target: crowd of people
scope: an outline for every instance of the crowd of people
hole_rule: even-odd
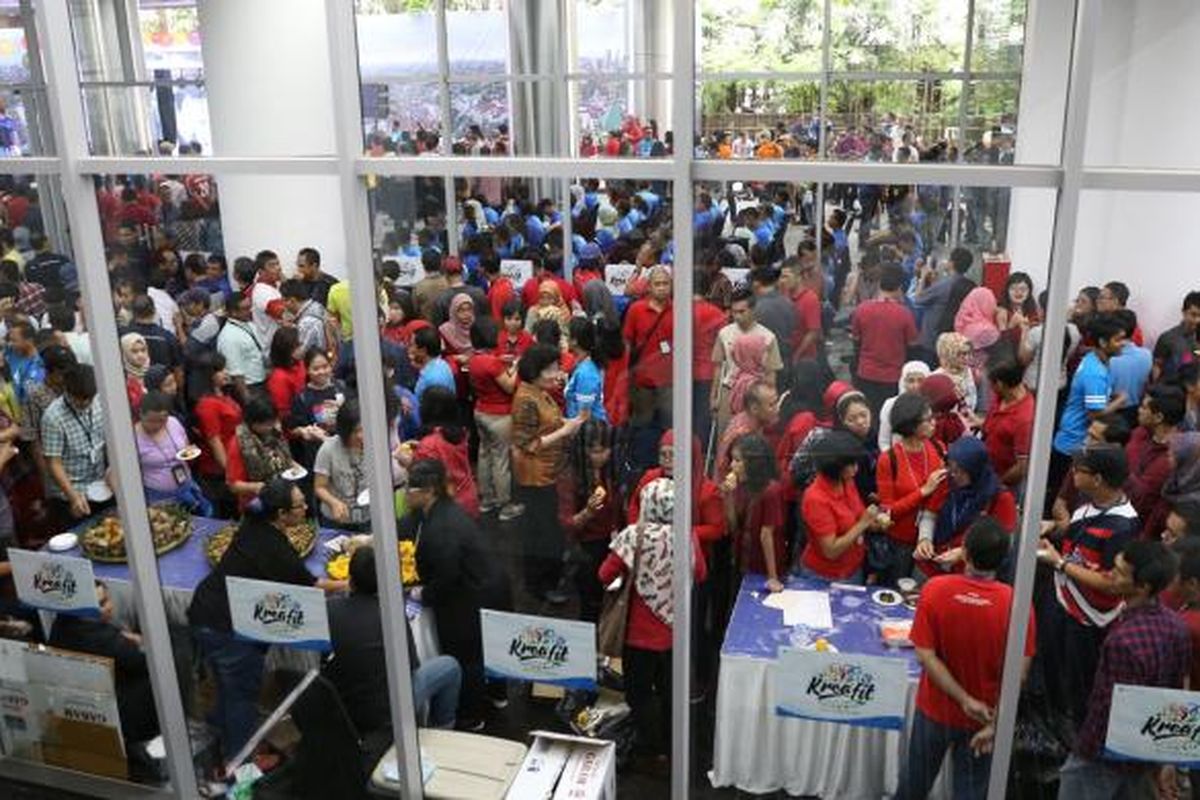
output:
[[[621,575],[633,585],[620,657],[641,760],[661,770],[670,746],[674,453],[681,446],[692,458],[694,680],[701,692],[715,690],[720,646],[742,576],[760,573],[773,593],[794,577],[882,586],[924,583],[912,639],[924,669],[911,748],[900,796],[924,797],[948,749],[967,796],[983,796],[1011,594],[1012,546],[1025,496],[1036,391],[1057,391],[1059,412],[1038,560],[1043,564],[1026,650],[1035,663],[1024,691],[1037,698],[1059,747],[1065,796],[1090,796],[1091,787],[1146,779],[1145,771],[1115,769],[1100,752],[1114,681],[1178,687],[1193,670],[1191,641],[1200,637],[1200,616],[1190,610],[1200,577],[1200,291],[1184,298],[1181,321],[1147,349],[1126,284],[1082,289],[1064,331],[1044,331],[1045,298],[1028,275],[1014,271],[999,296],[971,279],[976,256],[960,247],[939,262],[900,186],[871,220],[832,206],[816,226],[805,226],[801,195],[782,183],[747,187],[752,202],[700,189],[694,199],[693,397],[696,431],[672,429],[673,339],[671,200],[655,182],[586,181],[574,186],[569,210],[515,191],[498,202],[483,192],[464,193],[458,255],[446,253],[441,237],[415,236],[400,252],[421,261],[424,278],[406,283],[395,260],[383,256],[373,269],[384,363],[389,446],[401,536],[415,540],[420,602],[433,610],[443,657],[417,667],[418,704],[430,724],[479,730],[508,701],[508,687],[485,678],[478,617],[481,608],[524,610],[601,622],[607,588]],[[215,198],[211,185],[164,177],[153,192],[133,181],[98,193],[109,236],[108,270],[146,499],[176,503],[197,515],[242,520],[227,554],[196,590],[187,614],[193,641],[215,679],[218,702],[210,718],[231,756],[255,729],[265,651],[232,635],[223,580],[234,575],[321,587],[331,594],[334,657],[326,668],[357,726],[374,729],[390,726],[372,553],[360,547],[346,582],[311,575],[282,533],[305,518],[352,533],[371,529],[363,494],[371,475],[360,411],[348,282],[329,275],[316,248],[300,249],[290,268],[270,249],[228,263],[221,253],[180,255],[176,232]],[[0,397],[0,539],[33,548],[113,505],[104,420],[96,385],[73,265],[36,232],[26,252],[0,232],[0,318],[6,342]],[[1040,350],[1061,336],[1065,349],[1058,386],[1037,386]],[[605,266],[634,264],[623,294],[605,285]],[[500,269],[502,258],[531,262],[523,284]],[[137,638],[92,636],[89,641],[127,646]],[[572,239],[563,241],[562,214],[572,216]]]

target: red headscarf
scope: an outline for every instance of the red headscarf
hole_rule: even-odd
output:
[[[934,417],[935,430],[934,437],[948,447],[966,432],[966,428],[957,410],[961,398],[954,380],[946,375],[935,372],[925,380],[920,389],[921,394],[929,401]]]

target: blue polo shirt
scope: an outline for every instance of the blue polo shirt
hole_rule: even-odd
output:
[[[456,392],[456,385],[453,372],[448,362],[439,357],[428,361],[421,370],[416,384],[414,393],[419,401],[425,390],[435,385],[443,387]]]
[[[1124,393],[1127,399],[1123,408],[1136,408],[1140,403],[1152,369],[1153,358],[1150,351],[1127,341],[1120,354],[1110,359],[1108,366],[1110,389],[1114,395]]]
[[[1068,397],[1053,444],[1054,449],[1063,455],[1073,455],[1081,449],[1086,438],[1086,432],[1090,423],[1089,412],[1101,412],[1110,400],[1111,393],[1109,368],[1093,351],[1088,353],[1082,360],[1071,381]]]

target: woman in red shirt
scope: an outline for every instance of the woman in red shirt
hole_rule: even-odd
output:
[[[865,506],[855,484],[855,477],[864,448],[856,437],[844,431],[834,431],[813,444],[812,453],[818,474],[804,493],[801,506],[802,517],[807,533],[807,541],[800,560],[800,572],[805,577],[818,580],[862,583],[865,557],[864,535],[870,530],[878,529],[879,510],[875,505]]]
[[[657,479],[644,488],[640,497],[641,517],[637,524],[626,527],[613,538],[609,554],[599,569],[600,582],[607,587],[620,576],[631,582],[625,646],[622,656],[626,700],[630,706],[637,730],[637,742],[644,755],[661,759],[670,753],[670,690],[673,608],[673,562],[675,557],[671,527],[674,486],[670,479]],[[693,535],[693,579],[701,583],[706,577],[705,559]],[[637,563],[636,574],[630,574]]]
[[[290,419],[293,402],[304,389],[307,382],[307,374],[300,345],[298,330],[292,327],[280,327],[273,336],[269,351],[269,358],[271,369],[266,381],[266,388],[279,419],[286,420]]]
[[[894,585],[897,579],[910,577],[913,567],[913,550],[918,540],[918,529],[924,525],[930,531],[945,496],[945,468],[942,448],[931,438],[934,428],[932,411],[928,402],[920,394],[904,393],[897,397],[890,410],[893,433],[901,438],[877,461],[876,474],[881,511],[890,516],[890,525],[885,525],[883,535],[869,541],[868,570],[880,585]]]
[[[198,358],[190,376],[189,386],[193,411],[193,427],[197,435],[192,438],[199,444],[201,451],[195,470],[197,481],[223,518],[233,514],[233,499],[225,482],[225,474],[229,444],[243,418],[241,407],[227,392],[229,383],[224,356],[218,353],[208,353]]]
[[[735,441],[731,449],[730,468],[721,485],[727,527],[731,534],[737,583],[746,572],[767,576],[767,587],[772,593],[783,590],[782,578],[786,573],[786,546],[784,536],[784,507],[781,487],[776,474],[774,457],[767,440],[756,434],[749,434]]]
[[[505,303],[503,310],[502,327],[497,348],[497,354],[510,363],[514,363],[534,342],[532,334],[524,329],[524,312],[520,300],[515,298]]]
[[[982,516],[989,516],[1011,533],[1017,528],[1017,509],[1014,497],[1002,484],[991,465],[985,445],[974,437],[964,436],[951,445],[947,453],[949,491],[938,513],[931,535],[922,537],[914,551],[914,557],[920,569],[928,576],[963,571],[962,544],[968,528]]]
[[[416,316],[415,309],[410,293],[398,288],[393,287],[388,290],[388,308],[384,326],[381,331],[383,338],[406,348],[411,344],[414,333],[421,328],[433,326],[428,321]]]
[[[511,463],[510,459],[512,395],[517,385],[516,369],[514,362],[506,362],[496,352],[498,333],[496,322],[489,317],[477,319],[471,333],[474,353],[467,363],[470,385],[475,398],[474,417],[479,437],[478,461],[481,513],[487,514],[499,508],[499,521],[507,521],[518,515],[519,509],[511,505]]]
[[[576,582],[580,597],[580,619],[592,622],[599,620],[604,590],[598,576],[598,569],[607,557],[611,538],[624,526],[622,497],[615,479],[612,459],[614,431],[607,423],[593,418],[583,424],[576,442],[571,467],[558,481],[559,519],[567,539],[576,543],[583,556],[583,562],[576,574]]]
[[[407,469],[415,460],[430,459],[441,462],[445,467],[450,488],[450,497],[475,520],[479,520],[480,512],[478,492],[468,453],[468,436],[459,423],[459,406],[455,393],[443,386],[430,386],[422,395],[419,402],[420,416],[424,433],[420,439],[410,447],[402,447],[396,459]]]
[[[598,349],[602,351],[607,360],[603,374],[604,382],[604,404],[609,423],[616,429],[626,424],[629,417],[629,351],[625,344],[618,321],[605,317],[597,321],[596,328]]]

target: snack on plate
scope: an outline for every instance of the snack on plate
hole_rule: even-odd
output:
[[[185,509],[173,503],[148,506],[148,517],[154,549],[157,555],[161,555],[183,544],[192,534],[192,519]],[[114,515],[104,517],[95,524],[83,531],[80,537],[81,547],[85,555],[93,560],[101,562],[122,563],[127,560],[124,529],[118,517]]]
[[[326,571],[330,578],[334,580],[347,580],[349,572],[350,555],[344,553],[329,560],[326,565]]]
[[[419,583],[419,577],[416,566],[415,553],[415,543],[411,540],[400,540],[398,544],[400,558],[401,574],[402,583],[406,586],[414,585]]]
[[[316,546],[317,532],[315,523],[310,520],[306,521],[285,530],[285,534],[293,548],[301,558],[306,558]],[[228,548],[239,523],[231,522],[221,528],[207,539],[204,545],[206,557],[210,564],[214,566],[219,563]]]
[[[913,623],[911,620],[885,620],[880,622],[881,634],[885,644],[891,647],[908,647],[912,646],[909,638]]]

